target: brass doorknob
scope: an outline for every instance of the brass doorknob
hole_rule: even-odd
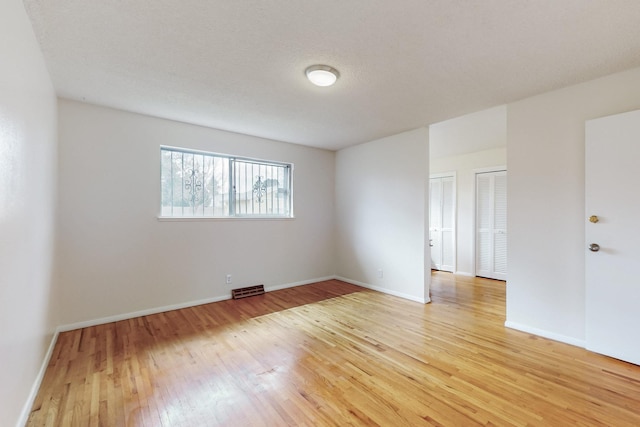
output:
[[[599,220],[598,216],[594,215],[593,215],[589,217],[589,221],[592,223],[596,223],[600,221]]]

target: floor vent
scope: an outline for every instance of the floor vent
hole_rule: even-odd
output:
[[[242,288],[232,290],[232,299],[238,299],[257,295],[261,295],[265,293],[264,289],[264,285],[258,285]]]

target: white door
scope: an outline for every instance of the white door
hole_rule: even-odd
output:
[[[506,171],[476,173],[476,276],[484,277],[501,280],[507,280],[507,176]]]
[[[640,188],[640,110],[628,113],[586,121],[585,207],[586,225],[585,233],[586,295],[586,343],[589,350],[610,356],[640,365],[640,277],[638,270],[640,263]]]
[[[429,224],[431,251],[431,268],[439,270],[453,272],[455,267],[455,176],[439,176],[430,178],[430,211]]]

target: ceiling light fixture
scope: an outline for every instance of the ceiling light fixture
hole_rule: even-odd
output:
[[[318,86],[324,87],[333,85],[337,80],[339,76],[339,72],[335,68],[325,65],[314,65],[307,68],[305,72],[308,79],[314,84]]]

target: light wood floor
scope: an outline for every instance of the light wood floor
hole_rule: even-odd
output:
[[[640,426],[640,367],[563,344],[504,328],[505,283],[483,279],[457,278],[447,273],[434,273],[431,305],[419,304],[333,280],[235,301],[227,301],[61,333],[29,420],[29,426],[208,426],[353,425],[411,426],[532,425],[557,426],[579,425]]]

